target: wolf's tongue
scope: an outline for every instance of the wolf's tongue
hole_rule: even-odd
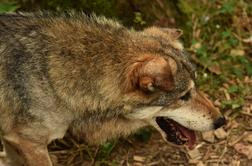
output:
[[[188,139],[188,140],[187,144],[189,149],[193,149],[196,142],[196,137],[195,132],[181,125],[176,126],[178,127],[181,132],[182,135]]]

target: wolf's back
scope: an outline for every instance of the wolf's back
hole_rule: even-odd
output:
[[[105,91],[110,94],[112,81],[117,78],[121,78],[120,73],[123,73],[122,65],[130,59],[126,55],[128,52],[129,44],[132,43],[128,30],[112,20],[101,17],[81,15],[67,16],[59,16],[43,14],[4,14],[0,16],[0,103],[0,107],[7,105],[11,107],[17,103],[19,109],[13,108],[8,110],[29,110],[34,105],[44,105],[40,103],[43,96],[56,96],[59,100],[82,109],[86,106],[96,108],[100,103],[96,100],[105,98]],[[113,85],[113,89],[117,89],[117,94],[119,94],[118,86]],[[38,92],[42,92],[39,95],[35,96]]]

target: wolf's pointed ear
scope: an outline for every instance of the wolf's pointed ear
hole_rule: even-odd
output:
[[[144,30],[144,31],[153,35],[160,36],[166,36],[171,39],[174,40],[178,39],[183,33],[184,32],[180,29],[172,28],[163,28],[155,27],[151,27]]]
[[[169,35],[172,39],[176,40],[177,39],[181,36],[183,35],[183,31],[181,29],[171,28],[160,28],[160,30]]]
[[[175,75],[177,69],[176,62],[172,59],[171,58],[165,59],[161,57],[152,57],[142,60],[138,61],[133,67],[133,70],[130,71],[134,72],[131,75],[131,84],[134,88],[139,89],[143,91],[153,92],[157,89],[168,91],[172,90],[174,87],[174,73]]]

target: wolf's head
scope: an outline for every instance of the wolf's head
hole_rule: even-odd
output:
[[[192,147],[195,142],[195,135],[194,130],[201,131],[205,131],[218,128],[224,124],[225,120],[221,114],[205,96],[195,88],[195,71],[193,66],[190,62],[182,46],[177,40],[182,33],[180,30],[172,29],[163,29],[153,27],[139,33],[135,39],[135,47],[130,65],[127,69],[125,82],[126,82],[125,88],[126,95],[124,96],[125,100],[130,101],[134,105],[132,113],[128,114],[127,117],[131,119],[140,120],[144,121],[155,127],[167,141],[180,145],[187,143],[189,147]]]

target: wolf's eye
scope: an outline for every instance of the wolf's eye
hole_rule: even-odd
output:
[[[150,82],[147,86],[147,88],[150,92],[154,92],[155,90],[155,88],[153,84],[151,83]]]
[[[186,94],[179,98],[184,101],[188,101],[191,97],[191,92],[189,90]]]

